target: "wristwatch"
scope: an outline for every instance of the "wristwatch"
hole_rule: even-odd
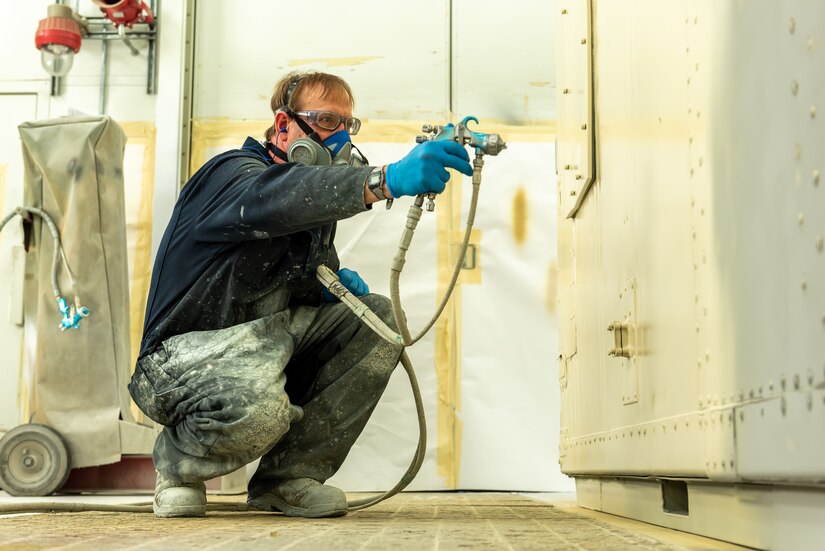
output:
[[[386,195],[383,190],[384,182],[384,176],[383,167],[377,167],[372,170],[368,176],[367,182],[368,188],[374,195],[380,199],[386,199],[387,201],[386,208],[388,209],[392,206],[393,198]]]

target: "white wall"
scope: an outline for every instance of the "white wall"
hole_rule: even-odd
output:
[[[349,6],[326,0],[285,3],[268,0],[197,0],[192,118],[262,121],[271,118],[268,103],[275,80],[291,69],[320,69],[342,75],[354,88],[357,115],[368,121],[442,122],[453,116],[477,115],[483,124],[533,125],[553,123],[555,116],[554,0],[515,0],[506,5],[492,0],[424,0],[406,3],[365,0]],[[489,161],[489,185],[479,226],[487,247],[484,284],[467,290],[463,316],[473,318],[463,328],[465,370],[484,374],[464,383],[464,409],[457,412],[467,434],[464,455],[456,460],[466,476],[466,487],[529,490],[569,489],[558,471],[555,444],[558,432],[556,374],[555,314],[545,312],[541,321],[522,318],[508,327],[483,325],[480,306],[495,296],[508,302],[503,311],[514,318],[518,312],[539,312],[555,259],[552,144],[526,144]],[[146,95],[146,43],[135,41],[141,53],[133,58],[124,44],[111,43],[107,113],[121,121],[155,121],[158,129],[154,217],[155,245],[172,209],[178,179],[179,137],[183,64],[183,0],[164,0],[160,17],[158,96]],[[0,19],[2,49],[20,53],[0,60],[0,91],[29,86],[40,91],[39,118],[77,112],[98,113],[101,43],[86,40],[59,98],[48,98],[48,82],[32,42],[38,19],[45,15],[47,0],[14,3],[13,17]],[[511,242],[514,193],[529,196],[530,236],[526,245]],[[411,401],[403,379],[395,387],[403,410],[388,406],[370,427],[392,426],[392,416],[410,416]],[[501,341],[513,347],[532,334],[548,336],[533,353],[511,355]],[[521,287],[521,295],[508,286],[511,270],[535,270],[537,284]],[[541,168],[530,173],[519,159],[533,150],[551,158],[534,159]],[[508,394],[499,402],[486,404],[508,380],[518,384],[508,387],[531,395]],[[507,468],[529,479],[537,472],[533,488],[511,481]],[[422,473],[423,487],[443,487],[434,471]],[[351,480],[360,481],[359,456],[346,466]],[[500,337],[484,344],[474,344],[484,331],[500,331]],[[79,0],[81,14],[97,14],[91,0]],[[431,366],[423,365],[421,378],[433,379]],[[406,436],[415,423],[403,423],[399,429]],[[3,128],[23,121],[2,119]],[[395,145],[386,150],[402,152],[408,147]],[[483,385],[471,398],[473,385]],[[430,418],[431,434],[438,420]],[[502,323],[495,315],[488,324]],[[496,196],[496,177],[501,184]]]
[[[358,116],[370,119],[444,119],[451,111],[460,116],[468,114],[515,124],[555,119],[555,55],[552,26],[555,1],[515,0],[505,6],[493,0],[421,0],[414,2],[361,1],[344,9],[339,1],[313,0],[281,5],[265,0],[199,0],[197,16],[194,117],[226,117],[233,120],[269,118],[268,99],[279,76],[293,69],[315,69],[333,72],[347,79],[354,91]]]

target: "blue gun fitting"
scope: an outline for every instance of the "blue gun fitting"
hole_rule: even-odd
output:
[[[87,317],[90,313],[88,308],[80,306],[76,308],[70,307],[64,298],[58,296],[57,301],[59,310],[63,316],[59,325],[60,330],[63,331],[67,329],[78,329],[81,319]]]
[[[455,141],[463,145],[469,145],[475,148],[476,155],[482,154],[491,155],[498,155],[501,151],[507,147],[499,134],[488,134],[471,131],[468,127],[469,122],[479,123],[478,119],[474,116],[467,116],[456,125],[449,124],[442,126],[434,126],[428,125],[422,129],[424,132],[435,131],[435,136],[429,139],[438,141],[445,140]],[[421,137],[416,141],[424,141],[427,137]]]

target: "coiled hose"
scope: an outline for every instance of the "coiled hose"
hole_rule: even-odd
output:
[[[0,222],[0,233],[7,223],[16,216],[20,216],[23,220],[30,220],[31,215],[36,215],[44,221],[49,229],[54,241],[52,263],[50,275],[52,289],[60,312],[63,316],[59,326],[61,330],[78,328],[80,320],[88,316],[89,312],[88,308],[81,306],[77,293],[75,279],[64,252],[57,227],[52,218],[41,209],[34,207],[18,207],[3,218]],[[70,283],[71,290],[74,295],[74,303],[69,305],[63,297],[58,282],[59,260],[62,260],[65,271]]]

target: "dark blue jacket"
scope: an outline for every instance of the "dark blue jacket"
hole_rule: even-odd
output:
[[[164,340],[172,336],[192,331],[220,329],[255,319],[267,314],[267,296],[288,288],[291,304],[320,304],[321,288],[315,277],[315,269],[322,263],[337,271],[339,264],[333,241],[337,221],[367,210],[364,201],[364,185],[371,167],[353,168],[345,166],[319,167],[293,163],[275,164],[260,143],[248,137],[242,148],[220,154],[201,167],[182,190],[160,244],[153,270],[146,311],[143,337],[139,358],[149,354]]]

